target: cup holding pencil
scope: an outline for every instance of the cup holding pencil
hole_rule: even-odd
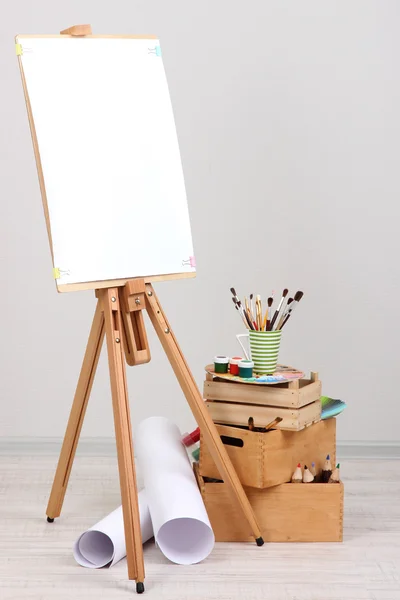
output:
[[[240,334],[236,335],[237,339],[240,344],[247,359],[254,361],[254,372],[261,375],[269,375],[275,372],[277,367],[282,330],[272,331],[265,331],[249,330],[248,333]],[[240,338],[247,337],[248,339],[249,348],[247,350]]]

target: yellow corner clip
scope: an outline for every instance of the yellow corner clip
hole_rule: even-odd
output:
[[[61,277],[61,273],[59,268],[53,268],[53,273],[54,279],[59,279]]]
[[[23,54],[23,50],[21,45],[20,43],[16,43],[15,45],[16,53],[17,56],[21,56]]]

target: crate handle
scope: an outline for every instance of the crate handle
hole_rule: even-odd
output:
[[[221,440],[225,446],[226,445],[238,447],[242,447],[244,446],[244,442],[242,439],[224,435],[221,435]]]

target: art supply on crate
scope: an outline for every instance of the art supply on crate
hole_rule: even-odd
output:
[[[200,429],[198,426],[195,430],[190,433],[186,433],[182,435],[182,443],[186,446],[188,447],[200,441]]]
[[[214,359],[214,368],[216,373],[220,373],[220,374],[229,372],[228,371],[229,357],[222,355],[216,355]]]
[[[332,468],[330,459],[330,455],[328,454],[325,461],[322,471],[321,476],[321,482],[324,483],[328,483],[329,480],[332,473]]]
[[[249,417],[248,422],[248,428],[251,432],[252,431],[255,429],[254,425],[254,421],[253,417]]]
[[[338,399],[333,399],[327,396],[321,396],[321,404],[322,408],[321,417],[323,419],[327,419],[336,416],[342,412],[346,408],[347,404],[343,401]]]
[[[214,364],[210,364],[205,367],[206,372],[211,375],[218,376],[221,380],[266,386],[268,388],[270,385],[286,383],[300,379],[302,379],[306,374],[302,371],[298,370],[293,367],[285,365],[277,365],[275,373],[263,376],[255,374],[250,378],[240,378],[239,376],[235,376],[230,373],[222,374],[215,374]],[[320,392],[317,397],[320,398]]]
[[[192,432],[183,434],[181,439],[184,446],[185,446],[188,453],[189,457],[195,461],[199,461],[200,446],[199,442],[200,438],[200,428],[198,427]]]
[[[288,307],[286,315],[281,326],[281,330],[291,316],[294,310],[299,303],[304,294],[303,293],[302,291],[297,291],[294,297],[294,299],[292,303],[291,302],[289,307]]]
[[[315,462],[312,462],[311,465],[310,470],[314,478],[315,481],[316,479],[317,475]]]
[[[273,330],[276,321],[279,316],[288,293],[288,289],[286,288],[282,291],[282,296],[277,308],[272,318],[270,325],[270,329]]]
[[[79,536],[74,545],[73,550],[73,554],[77,563],[82,566],[95,569],[106,567],[110,567],[114,565],[126,556],[126,548],[122,507],[122,505]],[[142,541],[144,543],[153,537],[153,529],[147,502],[145,490],[141,490],[138,495],[140,521]]]
[[[340,464],[338,463],[332,473],[329,479],[329,483],[340,483]]]
[[[303,483],[310,483],[314,481],[314,476],[310,470],[308,469],[307,465],[305,465],[303,473]]]
[[[191,452],[191,455],[194,461],[197,462],[199,461],[200,453],[200,445],[198,444],[196,448]]]
[[[302,483],[303,479],[303,477],[300,463],[299,462],[291,478],[291,482],[294,483]]]
[[[262,429],[266,430],[264,431],[268,431],[274,428],[279,427],[279,423],[281,423],[283,419],[282,417],[277,417]]]
[[[251,378],[253,375],[254,361],[244,359],[239,362],[238,366],[239,370],[239,377],[242,378]]]
[[[208,556],[214,545],[214,536],[186,451],[183,445],[178,427],[171,421],[163,417],[151,417],[141,422],[136,431],[135,441],[138,465],[142,474],[156,543],[168,559],[179,564],[193,564],[199,562]]]
[[[242,359],[243,361],[243,357],[235,356],[236,357],[231,357],[229,363],[229,373],[232,375],[239,375],[239,364]]]
[[[273,375],[277,367],[282,331],[257,331],[249,330],[246,334],[237,334],[236,337],[247,359],[253,360],[254,364],[254,371],[259,375]],[[246,348],[240,339],[247,336],[248,340],[249,349]]]

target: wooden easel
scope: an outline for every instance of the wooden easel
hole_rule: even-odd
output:
[[[97,305],[54,480],[46,512],[48,523],[60,515],[85,414],[103,342],[106,337],[112,397],[127,555],[129,579],[136,579],[136,591],[141,594],[144,590],[144,568],[130,416],[126,377],[125,358],[129,365],[142,364],[151,361],[142,312],[146,309],[194,416],[202,431],[203,438],[221,475],[248,524],[258,546],[264,545],[260,530],[250,504],[207,409],[202,397],[154,291],[151,280],[158,279],[168,279],[169,275],[160,277],[96,282]],[[49,237],[51,246],[51,234],[44,182],[34,124],[22,69],[22,77],[38,170]],[[78,25],[60,32],[67,35],[78,36],[91,35],[91,25]],[[81,283],[69,288],[81,289]]]
[[[46,513],[50,522],[60,515],[67,486],[104,337],[106,336],[112,396],[125,531],[129,579],[136,579],[137,592],[143,592],[144,570],[133,451],[130,415],[126,380],[125,357],[130,366],[150,361],[150,356],[142,313],[145,308],[157,334],[195,418],[200,427],[206,444],[224,481],[228,484],[259,546],[264,543],[251,506],[223,445],[202,397],[159,302],[151,283],[145,283],[145,279],[132,279],[123,287],[98,290],[96,294],[98,301],[77,387]]]

